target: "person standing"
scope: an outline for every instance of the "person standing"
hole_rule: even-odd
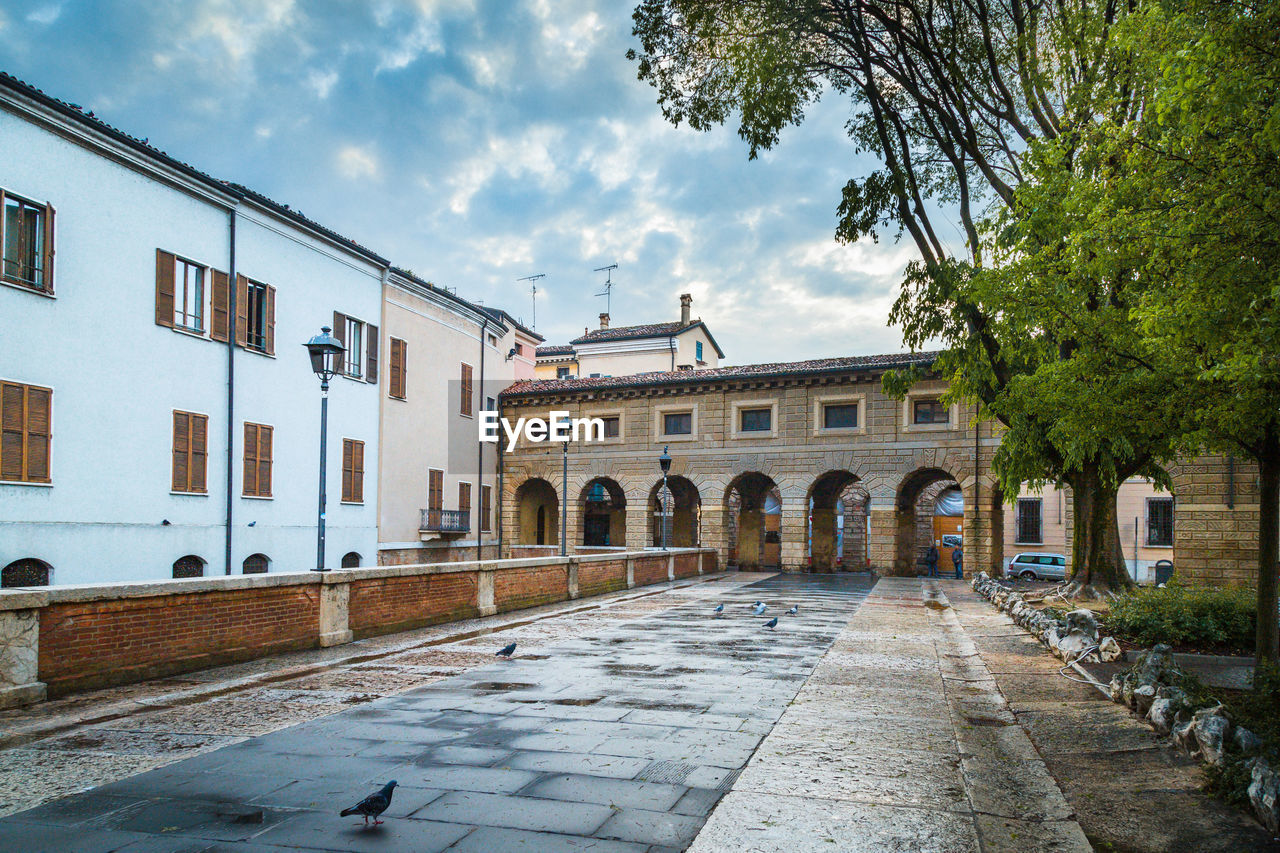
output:
[[[963,579],[963,567],[962,569],[963,554],[961,546],[957,546],[952,555],[952,559],[954,564],[956,575],[955,574],[956,579]]]
[[[936,543],[930,545],[925,554],[925,561],[928,572],[927,577],[938,577],[938,572],[939,552]]]

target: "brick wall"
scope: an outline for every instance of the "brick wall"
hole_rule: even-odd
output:
[[[53,697],[77,690],[138,681],[317,645],[319,607],[317,586],[284,586],[51,604],[40,613],[39,674]]]
[[[515,568],[496,573],[494,577],[494,602],[499,612],[532,607],[568,599],[568,571],[563,565]]]
[[[479,615],[477,600],[478,571],[379,578],[352,584],[349,595],[349,626],[356,638],[396,632],[429,625],[475,617]]]
[[[692,577],[698,575],[698,565],[699,555],[695,554],[680,554],[675,556],[674,561],[674,574],[677,579]]]
[[[583,597],[602,594],[626,588],[626,560],[582,563],[579,568],[578,583],[579,595]]]
[[[634,579],[637,586],[661,582],[668,580],[667,567],[668,557],[664,555],[647,555],[634,559]]]
[[[477,560],[477,553],[475,544],[464,546],[444,543],[427,545],[418,548],[394,549],[378,551],[378,566],[393,566],[469,562]],[[489,560],[499,559],[499,551],[496,543],[482,545],[483,553],[480,559]]]

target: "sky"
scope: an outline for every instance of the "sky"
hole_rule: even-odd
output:
[[[733,124],[704,133],[670,125],[625,53],[636,44],[627,0],[219,0],[2,2],[0,6],[0,68],[217,177],[244,184],[309,216],[440,286],[533,323],[534,310],[525,276],[543,272],[536,301],[536,328],[551,343],[562,343],[598,325],[605,265],[617,263],[610,307],[613,326],[676,320],[685,291],[733,364],[895,352],[905,348],[886,317],[914,246],[892,239],[841,246],[833,238],[843,183],[871,172],[875,162],[856,155],[843,132],[850,106],[836,96],[818,103],[801,126],[784,131],[780,145],[751,162]]]

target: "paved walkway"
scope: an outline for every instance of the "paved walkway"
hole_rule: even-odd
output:
[[[688,600],[638,619],[609,623],[594,632],[506,662],[495,662],[414,690],[234,744],[0,820],[0,846],[5,849],[86,851],[309,850],[480,851],[653,851],[684,848],[843,628],[870,584],[855,576],[783,576],[748,585],[708,584],[687,587]],[[400,782],[386,824],[368,831],[336,812],[391,778]],[[768,602],[770,612],[756,618],[747,607],[758,598]],[[772,614],[781,617],[780,631],[762,625]],[[799,617],[781,615],[792,603],[800,605]],[[720,600],[727,606],[722,618],[709,611]]]

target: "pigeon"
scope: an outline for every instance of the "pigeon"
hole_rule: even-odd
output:
[[[381,790],[370,795],[352,807],[342,810],[339,815],[343,817],[355,814],[365,816],[365,826],[369,826],[368,819],[373,816],[375,826],[383,822],[377,818],[390,806],[393,789],[399,784],[394,779],[385,785]]]
[[[766,605],[761,602],[756,605],[754,613],[758,616],[763,614],[766,609]]]
[[[509,659],[511,658],[516,648],[517,644],[513,642],[497,652],[495,656],[503,657]]]
[[[762,602],[758,600],[751,605],[748,605],[748,607],[753,607],[758,608],[764,606]]]
[[[786,613],[793,616],[798,614],[798,605],[793,605]]]
[[[774,617],[764,624],[764,628],[774,629],[778,623],[778,617]]]
[[[720,603],[714,608],[713,612],[717,614],[721,614],[724,610],[724,604]]]

